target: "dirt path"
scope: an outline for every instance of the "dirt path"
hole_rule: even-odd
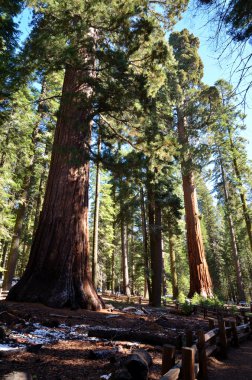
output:
[[[220,361],[214,358],[210,358],[209,369],[209,380],[252,380],[252,338],[242,343],[240,348],[230,348],[228,351],[228,358],[224,361]]]

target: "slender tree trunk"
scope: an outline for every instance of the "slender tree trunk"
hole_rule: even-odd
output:
[[[100,163],[99,159],[101,146],[101,139],[99,135],[98,140],[98,161],[96,167],[96,178],[95,195],[95,199],[94,218],[93,239],[93,247],[92,268],[92,279],[95,289],[96,289],[98,285],[97,281],[98,267],[98,245],[99,213],[99,206],[100,200],[99,202],[100,184]]]
[[[6,271],[4,275],[3,288],[6,291],[10,289],[12,284],[12,280],[15,274],[16,267],[18,259],[21,239],[25,217],[27,207],[28,195],[28,191],[30,184],[29,172],[25,177],[22,187],[24,189],[21,195],[22,203],[20,203],[16,214],[15,224],[11,244],[10,249],[7,260]]]
[[[35,200],[35,213],[33,229],[33,240],[35,236],[35,235],[38,225],[41,212],[42,203],[43,197],[43,191],[45,183],[46,177],[46,167],[43,167],[43,170],[41,174],[39,185],[38,193]]]
[[[146,213],[145,206],[144,193],[143,188],[140,189],[141,205],[142,226],[143,247],[143,253],[145,269],[145,281],[146,283],[149,296],[151,299],[151,292],[150,271],[149,255],[148,244],[148,236],[147,232]],[[145,295],[146,297],[146,293],[145,291]]]
[[[111,288],[113,295],[115,292],[115,250],[114,248],[112,252],[111,265]]]
[[[2,254],[0,267],[3,268],[5,268],[7,253],[8,247],[9,245],[9,241],[4,241],[3,239],[2,244]]]
[[[165,264],[165,260],[164,255],[163,253],[162,260],[162,269],[163,267],[162,276],[162,295],[165,297],[167,293],[167,281],[166,277]]]
[[[8,129],[5,141],[2,146],[3,148],[3,149],[0,156],[0,167],[1,169],[4,165],[5,161],[8,151],[8,147],[10,139],[11,132],[10,132],[11,130],[9,126],[9,129]]]
[[[128,258],[128,241],[127,226],[125,222],[125,221],[122,220],[121,225],[121,234],[122,254],[122,262],[123,282],[123,293],[127,295],[128,296],[130,296],[131,292],[130,293],[129,278]]]
[[[241,174],[239,168],[235,154],[235,149],[232,137],[230,128],[228,128],[229,137],[231,149],[233,157],[233,165],[236,176],[239,182],[239,191],[243,212],[243,214],[246,226],[248,236],[250,244],[250,248],[252,252],[252,225],[250,216],[247,204],[245,192],[243,187],[242,184]]]
[[[56,127],[51,162],[43,207],[38,227],[32,247],[29,262],[23,277],[11,290],[8,296],[9,300],[33,302],[41,302],[53,307],[61,307],[66,306],[87,308],[96,310],[101,308],[103,303],[97,294],[91,281],[89,267],[88,210],[89,162],[89,147],[91,132],[92,91],[87,82],[89,74],[87,70],[82,70],[72,66],[66,68],[59,115]],[[83,56],[83,62],[87,67],[87,59],[91,59],[85,52],[81,52]]]
[[[227,188],[226,179],[224,169],[222,162],[221,154],[219,151],[220,159],[220,164],[222,179],[226,209],[227,217],[229,226],[232,251],[233,260],[235,268],[236,277],[238,293],[240,300],[245,300],[245,294],[243,281],[242,276],[241,268],[238,251],[235,234],[235,230],[233,221],[231,213],[229,206],[229,196]]]
[[[213,297],[212,284],[206,260],[200,223],[194,177],[193,173],[191,169],[192,163],[187,151],[186,153],[182,153],[182,158],[181,162],[183,186],[186,219],[187,239],[187,244],[189,261],[190,279],[190,288],[188,296],[191,297],[196,293],[203,295],[205,297]],[[184,148],[188,143],[188,140],[185,123],[186,123],[183,113],[179,110],[177,110],[178,120],[178,128],[179,140]]]
[[[48,173],[48,163],[49,162],[45,161],[42,168],[42,172],[40,178],[39,187],[37,195],[35,201],[35,214],[33,228],[33,240],[38,226],[39,220],[41,213],[42,206],[44,195],[44,190]],[[49,143],[46,144],[46,145],[44,154],[47,155],[49,151]]]
[[[4,278],[3,285],[3,290],[8,290],[10,289],[15,272],[18,259],[19,255],[19,249],[26,213],[28,208],[30,195],[32,186],[34,186],[35,176],[35,167],[37,158],[36,155],[36,148],[39,130],[39,123],[36,123],[32,135],[32,144],[33,154],[30,160],[30,164],[26,171],[23,182],[22,187],[22,192],[20,197],[22,201],[17,209],[16,218],[13,234],[10,250],[8,257],[7,266]],[[43,110],[41,103],[46,94],[46,85],[44,80],[42,85],[38,113],[42,119]]]
[[[134,250],[134,237],[133,233],[134,229],[134,224],[132,224],[131,232],[130,237],[130,241],[128,238],[128,240],[130,243],[130,249],[127,250],[130,252],[128,252],[130,267],[129,269],[131,289],[131,294],[135,295],[135,269]]]
[[[172,285],[172,289],[173,297],[175,300],[178,296],[178,283],[176,267],[176,258],[175,251],[174,246],[175,248],[174,236],[172,233],[172,229],[170,224],[168,222],[168,233],[169,245],[170,265],[171,273]]]
[[[148,200],[149,204],[148,208],[149,220],[149,229],[150,245],[151,267],[151,280],[152,288],[150,300],[151,305],[157,307],[161,307],[161,299],[162,277],[162,248],[161,225],[161,209],[159,205],[155,200],[155,194],[152,189],[152,185],[149,181],[148,186]]]

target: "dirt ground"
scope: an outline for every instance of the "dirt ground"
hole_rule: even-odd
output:
[[[252,339],[244,341],[239,348],[230,348],[228,352],[228,358],[224,361],[220,361],[214,358],[209,358],[209,380],[252,380]]]
[[[161,355],[162,349],[161,344],[138,343],[135,339],[136,335],[148,333],[152,336],[166,337],[171,343],[179,337],[183,342],[185,330],[189,328],[195,331],[201,329],[208,330],[208,322],[199,316],[192,316],[188,317],[174,314],[174,309],[168,308],[153,309],[145,305],[133,305],[136,310],[122,311],[126,305],[114,301],[115,309],[111,308],[99,312],[95,312],[82,310],[54,309],[38,304],[28,304],[0,301],[0,325],[4,330],[6,335],[1,337],[0,329],[0,343],[22,344],[26,347],[24,351],[6,355],[0,349],[0,379],[47,379],[51,380],[80,379],[90,380],[103,379],[108,380],[110,376],[120,365],[124,358],[136,349],[144,349],[151,355],[153,362],[148,379],[153,380],[161,379]],[[251,342],[249,348],[245,346],[235,351],[239,363],[239,356],[243,357],[244,377],[239,377],[234,371],[234,376],[226,375],[231,366],[228,361],[224,363],[213,359],[210,364],[210,373],[211,379],[237,379],[242,380],[252,379],[249,367],[252,361]],[[92,328],[98,328],[108,331],[116,329],[130,331],[130,340],[118,340],[117,333],[109,339],[102,339],[87,336]],[[16,377],[7,377],[5,375],[16,372]],[[104,357],[100,357],[100,353],[103,349],[105,353]],[[25,373],[23,378],[19,373],[21,372]],[[224,374],[217,378],[217,374]],[[33,338],[38,333],[39,337]]]

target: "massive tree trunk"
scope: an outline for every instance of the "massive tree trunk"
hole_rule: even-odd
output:
[[[61,307],[66,306],[87,308],[96,310],[101,308],[103,304],[101,300],[97,295],[90,278],[89,263],[88,222],[88,196],[89,174],[89,146],[91,131],[91,98],[92,92],[90,87],[87,83],[87,71],[67,66],[64,80],[61,104],[56,128],[51,161],[44,203],[26,271],[21,279],[9,292],[8,299],[17,301],[40,302],[53,307]]]
[[[188,149],[182,152],[182,158],[181,162],[183,186],[184,200],[186,218],[187,244],[189,261],[190,279],[190,288],[188,296],[191,297],[196,293],[203,295],[205,297],[213,297],[212,283],[206,260],[200,223],[194,176],[191,168],[192,164]],[[178,128],[179,140],[184,149],[188,144],[188,140],[186,128],[186,120],[181,110],[177,110],[178,122]]]
[[[234,224],[229,205],[229,196],[227,188],[226,179],[225,173],[220,152],[219,151],[220,159],[220,167],[221,171],[225,203],[226,209],[226,213],[228,221],[230,233],[230,236],[232,251],[233,260],[235,269],[237,286],[239,298],[240,300],[244,300],[246,299],[245,294],[244,285],[242,277],[241,266],[239,257],[237,244],[236,240]]]
[[[99,209],[100,201],[99,197],[100,189],[100,164],[99,160],[101,145],[101,139],[99,135],[98,137],[98,161],[96,167],[96,176],[95,193],[95,197],[94,206],[95,204],[94,213],[94,217],[93,238],[93,247],[92,268],[92,279],[95,289],[97,289],[98,284],[97,280],[98,268],[98,238],[99,216]]]
[[[197,204],[196,190],[193,173],[192,172],[186,175],[183,175],[183,185],[186,219],[187,239],[187,243],[189,260],[190,278],[190,284],[189,297],[192,297],[196,293],[200,294],[205,297],[210,297],[213,295],[212,290],[212,284],[206,260],[201,230],[199,215]]]

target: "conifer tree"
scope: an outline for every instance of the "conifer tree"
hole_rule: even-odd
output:
[[[38,67],[50,70],[65,68],[65,75],[52,153],[52,158],[46,190],[44,204],[31,251],[29,262],[25,272],[19,283],[11,289],[7,299],[25,301],[40,301],[52,306],[67,306],[99,309],[104,305],[95,292],[89,273],[88,200],[90,140],[93,118],[100,113],[106,114],[115,109],[119,112],[127,107],[127,102],[131,104],[142,77],[134,75],[141,67],[136,70],[130,64],[131,57],[149,40],[149,36],[158,24],[160,17],[169,24],[173,23],[174,19],[184,7],[186,1],[179,1],[175,6],[170,1],[160,2],[158,7],[147,1],[133,0],[121,4],[114,0],[108,7],[106,1],[65,3],[63,9],[61,4],[53,1],[29,2],[34,6],[35,14],[33,31],[24,51],[25,60],[30,70]],[[144,57],[156,58],[164,52],[162,43],[158,52],[153,44],[142,54],[142,61],[148,62]],[[165,11],[165,17],[161,17],[159,8]],[[99,67],[95,66],[99,59]]]
[[[177,102],[176,112],[178,136],[181,147],[181,163],[186,219],[187,241],[190,275],[190,283],[189,298],[196,292],[206,297],[210,297],[213,295],[211,278],[209,273],[205,255],[198,210],[195,181],[193,169],[193,159],[191,149],[189,142],[193,131],[194,126],[190,124],[189,118],[190,100],[195,90],[200,83],[203,73],[203,65],[197,51],[199,46],[199,41],[185,29],[181,32],[171,33],[170,42],[173,47],[175,57],[178,63]]]

